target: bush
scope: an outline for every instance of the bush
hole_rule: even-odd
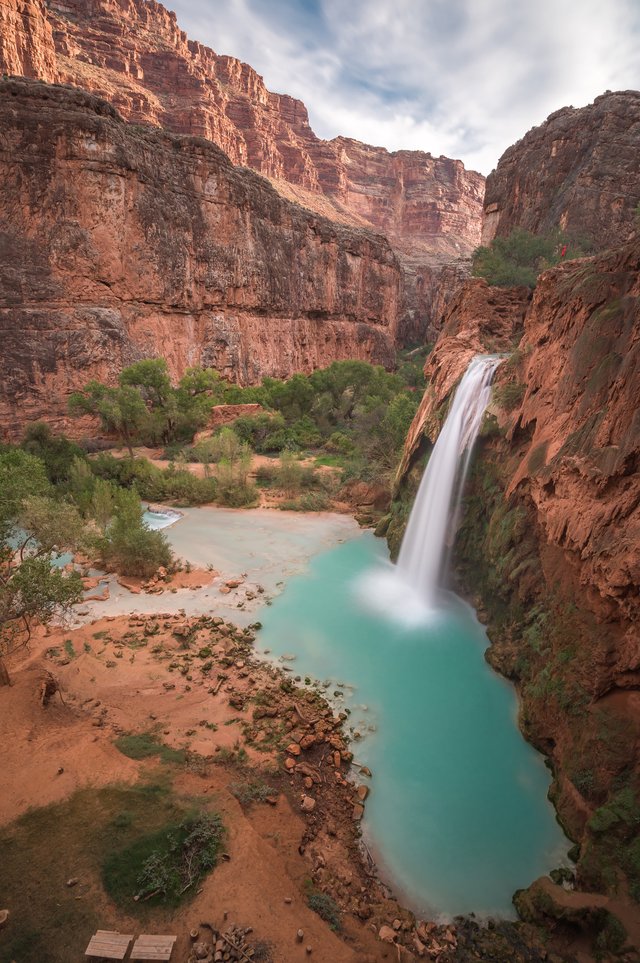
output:
[[[142,510],[137,492],[120,489],[115,496],[115,515],[104,536],[99,543],[99,550],[106,565],[124,575],[149,577],[161,566],[167,567],[171,565],[173,557],[164,532],[151,530],[143,523]]]
[[[308,890],[307,901],[308,906],[330,925],[331,930],[338,931],[341,929],[341,916],[339,908],[336,902],[328,895],[310,886]]]
[[[472,271],[474,276],[485,278],[491,286],[520,286],[535,287],[538,274],[561,261],[561,252],[566,248],[564,260],[584,254],[584,242],[567,239],[559,230],[545,235],[536,235],[521,228],[516,228],[506,237],[495,237],[490,247],[481,246],[474,251]]]
[[[309,492],[301,494],[297,499],[292,499],[286,500],[279,504],[278,508],[283,510],[307,512],[320,511],[326,511],[330,506],[330,501],[327,495],[322,492]]]

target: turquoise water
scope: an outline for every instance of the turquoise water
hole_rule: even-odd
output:
[[[295,653],[294,672],[328,681],[327,693],[343,692],[342,704],[351,709],[350,724],[364,736],[352,744],[356,760],[374,771],[363,828],[384,877],[416,912],[448,916],[467,912],[512,917],[511,894],[565,860],[567,844],[546,798],[550,779],[541,757],[523,739],[516,725],[517,703],[514,689],[491,670],[482,656],[489,642],[473,611],[453,595],[438,622],[409,630],[363,608],[354,591],[354,578],[387,558],[386,545],[368,533],[313,558],[308,572],[291,577],[281,595],[259,615],[264,625],[257,642],[278,655]]]

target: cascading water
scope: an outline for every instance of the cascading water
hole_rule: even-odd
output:
[[[501,359],[497,356],[478,356],[472,360],[457,389],[448,415],[434,447],[410,515],[397,562],[397,570],[402,579],[415,590],[428,607],[434,607],[449,535],[456,515],[473,446],[478,433],[483,415],[490,398],[490,386],[495,370]]]

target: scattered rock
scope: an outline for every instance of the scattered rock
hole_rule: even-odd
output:
[[[396,932],[392,928],[387,925],[383,925],[380,929],[378,935],[380,940],[386,942],[391,943],[395,942],[396,938]]]
[[[353,820],[357,821],[361,820],[364,814],[364,808],[361,804],[357,803],[353,806],[352,816]]]
[[[10,913],[8,909],[0,910],[0,929],[2,929],[6,924],[8,920]]]
[[[314,798],[306,795],[302,798],[301,808],[303,812],[312,812],[316,806],[316,802]]]
[[[66,883],[67,887],[72,887],[76,886],[79,882],[79,878],[77,877],[73,877],[68,879]]]

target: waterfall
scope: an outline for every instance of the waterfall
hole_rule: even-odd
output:
[[[464,482],[472,450],[490,395],[490,387],[494,372],[501,359],[496,356],[478,356],[472,360],[457,389],[448,415],[434,447],[411,512],[397,562],[397,573],[420,597],[429,608],[434,607],[447,547],[454,529]]]

